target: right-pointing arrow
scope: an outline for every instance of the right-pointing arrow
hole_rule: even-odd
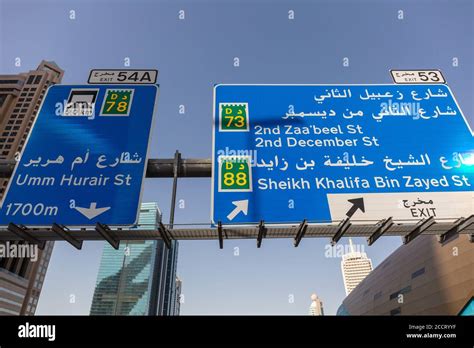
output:
[[[364,200],[361,196],[360,198],[350,199],[347,201],[353,204],[346,214],[350,219],[359,208],[364,214],[365,212]]]
[[[239,201],[235,201],[231,202],[235,205],[235,208],[227,215],[227,219],[231,221],[241,212],[245,215],[247,215],[248,211],[248,200],[241,200]]]

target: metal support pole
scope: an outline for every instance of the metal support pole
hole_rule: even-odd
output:
[[[64,226],[59,225],[55,223],[54,223],[51,230],[62,238],[68,242],[74,247],[79,250],[81,250],[82,249],[83,241],[75,238],[69,235],[68,231],[70,231]]]
[[[419,222],[414,229],[403,237],[403,244],[407,244],[421,234],[432,225],[436,223],[434,217],[432,216],[427,219],[424,219]]]
[[[180,166],[181,160],[181,156],[180,151],[176,150],[174,159],[173,170],[173,179],[172,198],[171,206],[169,224],[169,229],[172,229],[174,224],[175,207],[176,199],[177,187],[177,183]]]
[[[337,244],[337,243],[341,238],[347,230],[351,225],[350,221],[350,217],[347,217],[339,223],[337,232],[336,233],[332,238],[331,241],[331,246],[333,246]]]
[[[164,269],[166,273],[166,267],[162,267],[164,263],[167,263],[168,253],[172,245],[172,241],[167,241],[170,243],[165,243],[164,238],[163,243],[156,242],[153,264],[154,264],[152,276],[152,281],[150,289],[150,293],[149,310],[148,314],[151,316],[159,315],[160,308],[159,303],[164,295],[164,284],[166,281],[166,274],[162,274]],[[178,177],[180,172],[181,158],[180,151],[176,150],[173,162],[173,184],[171,201],[170,214],[168,229],[173,229],[174,221],[176,198]],[[147,169],[147,177],[150,170],[150,165]],[[166,230],[162,232],[166,234]],[[166,248],[162,245],[165,244]],[[150,159],[148,163],[150,164]],[[164,237],[166,238],[170,236]]]
[[[376,224],[378,227],[376,231],[369,237],[367,239],[368,246],[370,246],[388,230],[393,224],[392,216],[387,219],[382,220]]]
[[[438,236],[438,242],[443,243],[455,235],[458,234],[469,227],[473,224],[474,224],[474,214],[469,216],[469,217],[465,219],[461,217],[454,222],[454,225],[451,229],[444,233]]]
[[[260,248],[261,246],[262,240],[266,235],[266,228],[263,220],[261,220],[259,224],[259,228],[257,240],[257,248]]]
[[[106,225],[105,224],[97,223],[95,229],[101,236],[101,237],[109,243],[115,250],[119,249],[120,242],[121,241],[114,238],[111,233],[112,232],[110,228]]]
[[[455,221],[454,222],[454,226],[447,231],[440,235],[438,235],[438,241],[439,243],[443,243],[447,240],[458,234],[459,228],[466,220],[465,218],[461,217]]]
[[[10,222],[7,229],[11,232],[20,237],[24,240],[31,244],[33,244],[37,245],[40,250],[43,250],[45,246],[46,241],[41,241],[34,237],[25,226],[20,226]]]
[[[218,231],[219,247],[221,249],[223,249],[223,232],[222,222],[220,221],[218,221],[218,225],[217,229]]]
[[[305,234],[306,230],[308,226],[307,221],[305,218],[300,225],[299,225],[297,233],[294,239],[294,247],[298,247],[298,246],[300,243]]]

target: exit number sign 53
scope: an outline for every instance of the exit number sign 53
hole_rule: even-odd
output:
[[[390,70],[390,72],[394,82],[397,84],[435,84],[437,83],[442,84],[446,83],[445,79],[440,70]]]

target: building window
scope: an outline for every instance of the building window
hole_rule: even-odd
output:
[[[32,84],[35,77],[36,76],[33,75],[29,76],[28,80],[27,80],[26,84]]]
[[[422,268],[412,273],[411,278],[413,279],[425,273],[425,267]]]
[[[401,307],[398,307],[390,311],[390,315],[400,315],[401,313]]]
[[[390,296],[390,300],[391,300],[398,297],[399,294],[403,294],[407,293],[411,291],[411,286],[408,286],[398,291],[391,294]]]
[[[37,75],[39,76],[36,76],[36,78],[34,82],[34,84],[39,84],[39,83],[41,80],[42,76],[41,75]]]
[[[381,297],[382,293],[382,291],[380,291],[374,295],[374,300],[375,300]]]
[[[29,263],[30,263],[28,259],[24,259],[20,269],[19,272],[19,276],[25,278]]]

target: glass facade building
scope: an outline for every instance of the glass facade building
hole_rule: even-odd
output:
[[[176,304],[179,300],[176,293],[176,276],[178,243],[174,240],[171,250],[166,249],[162,240],[152,240],[150,241],[130,241],[122,242],[118,250],[113,249],[110,245],[106,244],[104,248],[90,312],[91,315],[146,315],[150,314],[165,315],[177,315]],[[156,229],[161,219],[161,213],[156,203],[142,203],[138,224],[140,229]],[[151,296],[152,280],[155,266],[158,270],[158,291],[155,296]],[[150,308],[157,307],[157,313],[150,313]],[[157,301],[155,305],[151,306],[152,301]]]

